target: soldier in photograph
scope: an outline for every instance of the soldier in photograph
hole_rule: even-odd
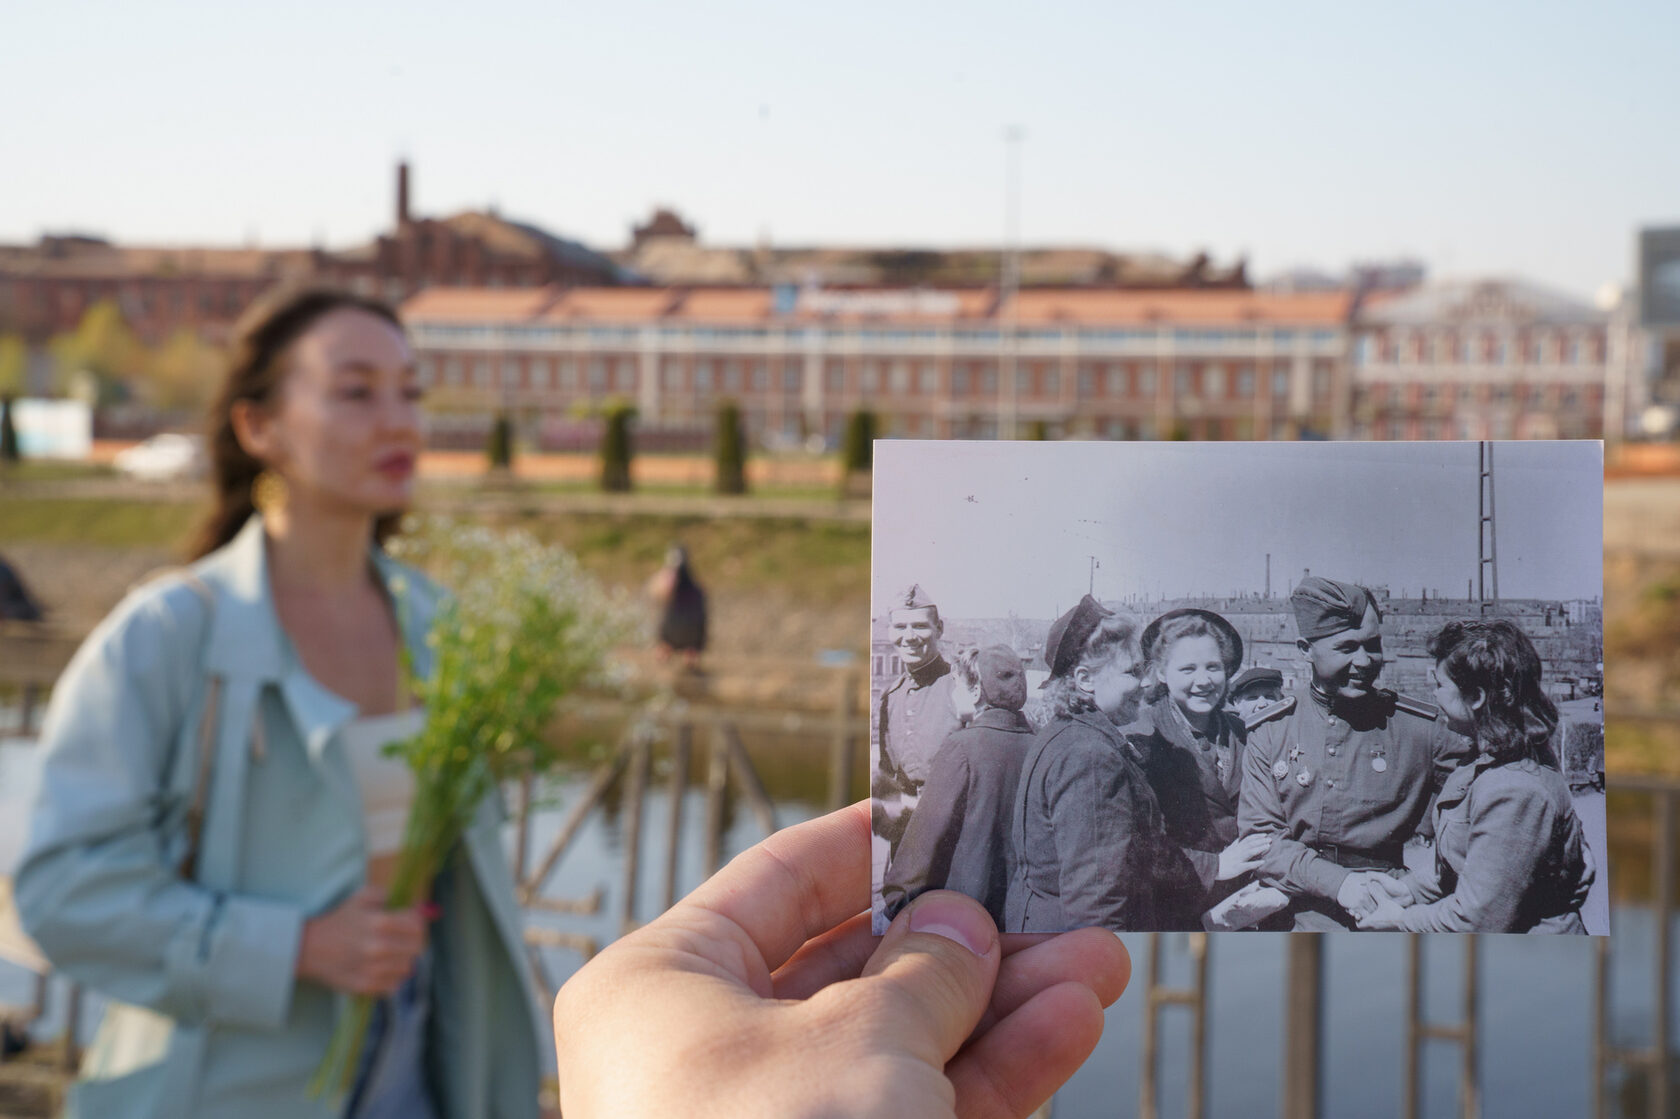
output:
[[[1256,876],[1291,897],[1292,926],[1298,930],[1325,931],[1352,927],[1378,903],[1358,871],[1403,872],[1403,845],[1426,822],[1434,796],[1470,751],[1470,742],[1450,729],[1437,707],[1376,686],[1384,661],[1381,613],[1369,589],[1311,575],[1293,591],[1290,602],[1298,623],[1298,647],[1310,670],[1310,684],[1288,700],[1267,710],[1249,731],[1239,809],[1239,831],[1276,837]]]
[[[1256,666],[1245,670],[1236,675],[1232,681],[1226,703],[1228,709],[1245,721],[1271,705],[1283,700],[1284,677],[1281,671],[1272,667]]]
[[[904,669],[883,691],[878,709],[879,761],[872,786],[875,831],[895,850],[932,767],[933,758],[948,736],[962,725],[953,691],[956,682],[940,647],[944,627],[937,606],[916,583],[894,597],[888,616],[888,634]]]

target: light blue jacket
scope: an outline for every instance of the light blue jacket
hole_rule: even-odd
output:
[[[305,1084],[324,1054],[341,996],[293,976],[304,919],[332,909],[364,884],[367,859],[360,797],[337,733],[358,711],[309,677],[280,626],[271,593],[262,524],[254,516],[231,543],[193,566],[214,597],[214,610],[183,580],[165,577],[134,592],[89,636],[56,686],[43,730],[43,778],[15,888],[22,923],[59,970],[111,999],[71,1097],[69,1113],[95,1119],[167,1116],[321,1119],[338,1114],[342,1101],[308,1099]],[[520,915],[500,838],[501,806],[490,797],[436,886],[443,914],[431,929],[435,968],[430,1046],[435,1093],[446,1119],[529,1119],[537,1115],[538,1035],[523,957]],[[426,635],[439,598],[431,584],[374,549],[372,559],[395,601],[418,675],[431,670]],[[185,844],[185,815],[195,786],[200,722],[211,674],[224,680],[215,727],[215,760],[193,882],[176,872]]]

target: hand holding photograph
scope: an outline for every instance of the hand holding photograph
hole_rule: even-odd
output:
[[[995,443],[884,441],[875,446],[872,720],[874,930],[925,889],[954,888],[982,901],[1004,932],[1234,930],[1608,933],[1602,709],[1602,445],[1595,442],[1460,443]]]

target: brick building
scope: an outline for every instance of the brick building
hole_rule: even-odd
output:
[[[1606,388],[1613,365],[1609,313],[1577,300],[1522,281],[1480,280],[1431,284],[1409,292],[1369,297],[1358,309],[1354,323],[1351,434],[1376,439],[1597,438],[1605,434]]]
[[[537,227],[488,212],[469,211],[439,219],[413,217],[409,210],[410,178],[406,163],[398,166],[393,229],[370,242],[347,250],[122,246],[88,236],[44,236],[33,246],[0,246],[0,331],[17,330],[33,343],[74,328],[87,309],[102,299],[114,300],[141,338],[153,344],[183,325],[218,340],[253,299],[278,282],[308,280],[332,283],[398,303],[427,286],[540,287],[547,284],[610,285],[625,282],[628,274],[606,256]]]
[[[765,445],[792,445],[816,436],[833,447],[850,412],[867,407],[881,416],[884,433],[914,437],[990,438],[1041,426],[1051,437],[1261,439],[1339,434],[1349,394],[1346,366],[1350,296],[1344,293],[1270,294],[1247,291],[1156,291],[1025,289],[1007,301],[994,289],[802,289],[780,286],[747,288],[556,288],[539,291],[428,288],[404,305],[434,408],[445,415],[510,410],[536,424],[615,397],[635,403],[644,426],[704,428],[721,398],[737,400],[752,436]]]

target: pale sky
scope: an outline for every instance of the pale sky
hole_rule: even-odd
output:
[[[1322,443],[944,442],[890,440],[875,444],[874,541],[875,614],[893,591],[918,581],[947,617],[1051,617],[1071,606],[1093,583],[1098,599],[1263,592],[1269,552],[1274,595],[1286,596],[1308,567],[1316,575],[1388,589],[1396,596],[1417,597],[1421,589],[1462,598],[1477,569],[1478,460],[1475,442]],[[1494,506],[1500,595],[1509,598],[1594,599],[1602,594],[1602,461],[1600,444],[1588,441],[1497,443]]]
[[[135,243],[357,244],[390,226],[394,160],[413,160],[415,210],[432,216],[489,204],[600,248],[618,248],[656,203],[676,206],[710,243],[996,245],[1005,229],[1006,127],[1021,127],[1021,239],[1249,258],[1256,277],[1301,264],[1338,271],[1354,260],[1416,255],[1438,276],[1520,274],[1586,297],[1631,275],[1634,236],[1640,224],[1680,222],[1680,147],[1670,142],[1680,97],[1680,3],[1597,3],[1088,3],[794,3],[493,0],[475,4],[12,1],[4,5],[4,79],[15,105],[0,117],[0,242],[31,241],[44,231],[87,231]]]

